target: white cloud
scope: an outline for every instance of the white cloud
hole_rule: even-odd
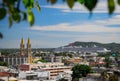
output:
[[[88,10],[83,6],[85,5],[82,5],[77,2],[77,4],[76,2],[72,10],[66,5],[68,4],[57,4],[50,6],[52,5],[48,6],[49,5],[45,6],[43,6],[41,7],[50,8],[61,9],[63,13],[64,12],[77,13],[88,13]],[[93,13],[108,13],[107,0],[103,1],[99,0],[99,1],[96,7],[93,11]],[[120,13],[120,7],[116,2],[116,8],[115,13]],[[115,0],[115,1],[116,1],[117,0]]]
[[[95,21],[98,23],[104,25],[118,25],[119,24],[120,26],[120,15],[117,15],[112,18],[110,18],[106,20],[101,20]]]
[[[108,43],[115,42],[120,43],[119,39],[120,41],[120,34],[112,33],[113,34],[109,34],[95,35],[96,34],[90,35],[83,35],[76,39],[76,40],[80,41],[84,41],[88,42],[93,41],[94,42],[95,40],[95,42]]]
[[[52,31],[64,31],[79,32],[106,32],[113,33],[120,32],[120,27],[108,27],[111,25],[120,25],[119,23],[120,21],[120,16],[119,15],[115,16],[115,17],[104,20],[98,20],[91,22],[93,23],[88,22],[90,23],[81,24],[67,23],[63,23],[54,25],[44,26],[35,26],[30,29],[35,30]]]
[[[35,26],[31,28],[31,30],[44,31],[63,31],[63,33],[59,34],[53,34],[55,33],[50,34],[46,34],[46,37],[54,40],[52,41],[54,42],[50,41],[49,40],[49,44],[47,41],[42,41],[43,45],[47,46],[47,47],[51,46],[54,47],[58,47],[62,45],[65,45],[71,42],[78,41],[92,41],[104,43],[112,42],[116,42],[120,43],[119,41],[120,39],[120,27],[108,27],[111,25],[118,25],[116,24],[120,25],[119,23],[120,21],[120,15],[117,15],[113,17],[105,20],[96,20],[90,23],[91,22],[87,23],[89,22],[82,24],[78,24],[78,21],[76,25],[73,21],[73,23],[63,23],[54,25],[44,26]],[[66,31],[70,31],[69,32],[69,33],[68,34]],[[58,38],[62,40],[57,40]],[[65,31],[66,32],[67,33],[65,34],[64,33]],[[61,42],[59,41],[64,40]],[[37,42],[36,45],[38,44],[39,45]],[[71,32],[72,32],[74,33],[70,33]],[[78,33],[75,33],[76,32]]]
[[[38,26],[36,26],[30,29],[34,30],[38,30],[49,31],[66,31],[79,32],[120,32],[120,28],[112,28],[114,27],[109,28],[101,25],[97,25],[97,23],[95,24],[89,24],[91,23],[87,24],[79,25],[74,25],[74,26],[69,23],[64,23],[60,24],[47,26],[42,26],[44,27]]]

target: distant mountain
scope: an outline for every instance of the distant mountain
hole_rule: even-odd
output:
[[[102,44],[104,43],[92,42],[83,42],[75,41],[77,42],[69,43],[71,44],[64,46],[67,47],[65,46],[70,46],[83,47],[102,47],[107,48],[107,49],[112,51],[113,52],[120,52],[120,43],[108,43],[104,44],[106,43]]]

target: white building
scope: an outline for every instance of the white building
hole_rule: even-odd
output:
[[[30,71],[35,70],[48,71],[50,72],[50,77],[51,79],[54,78],[60,74],[58,73],[62,73],[67,70],[70,71],[71,71],[71,68],[73,67],[69,66],[64,66],[64,63],[54,62],[53,63],[49,62],[51,63],[46,63],[32,64],[24,64],[20,65],[20,70],[23,71]]]

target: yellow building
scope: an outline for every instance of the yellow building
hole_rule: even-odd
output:
[[[28,59],[28,63],[32,63],[32,59],[31,50],[31,45],[30,38],[28,38],[27,47],[27,51]]]
[[[24,39],[22,37],[20,45],[20,55],[23,56],[25,55],[25,50]]]

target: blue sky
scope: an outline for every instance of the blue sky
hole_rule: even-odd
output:
[[[72,42],[79,41],[83,41],[87,42],[91,41],[95,42],[108,43],[115,42],[120,43],[120,8],[117,4],[116,8],[115,13],[110,16],[109,17],[108,12],[106,2],[105,0],[101,0],[97,5],[97,6],[93,12],[92,16],[90,18],[90,15],[87,9],[83,6],[76,2],[72,10],[68,8],[67,4],[62,2],[59,2],[63,0],[59,0],[56,5],[51,5],[44,0],[40,0],[41,11],[39,13],[35,7],[33,10],[35,17],[35,22],[34,26],[30,27],[29,23],[27,21],[23,21],[20,23],[19,24],[15,23],[14,24],[11,29],[8,27],[9,23],[8,24],[8,20],[6,17],[4,20],[0,21],[0,32],[2,32],[4,36],[4,38],[2,39],[0,39],[0,48],[19,48],[19,46],[22,36],[24,39],[26,45],[28,37],[30,37],[31,41],[31,44],[33,48],[49,48],[63,46],[68,44]]]

